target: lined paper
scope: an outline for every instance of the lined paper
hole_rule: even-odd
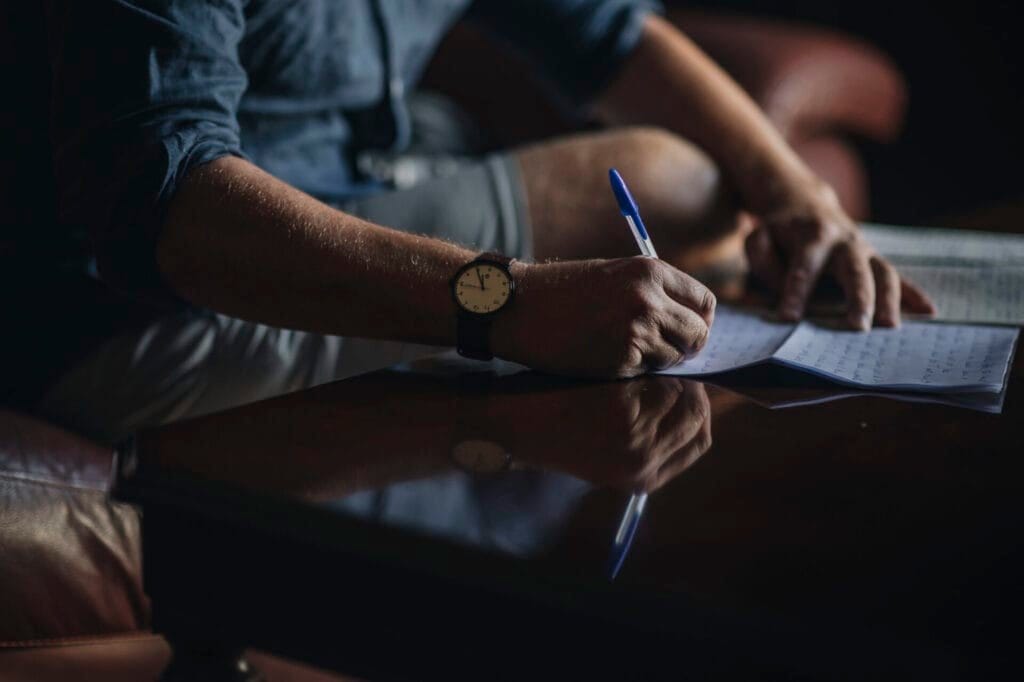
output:
[[[1024,266],[1024,235],[937,228],[904,227],[866,223],[861,225],[861,230],[868,241],[877,251],[896,264],[914,264],[966,266]]]
[[[1024,324],[1024,266],[972,267],[944,266],[898,265],[901,274],[924,289],[932,299],[938,310],[937,319],[944,321],[988,323],[1019,326]]]
[[[868,241],[897,267],[903,276],[922,287],[937,305],[937,321],[990,323],[1020,326],[1024,324],[1024,235],[929,228],[915,228],[865,224],[861,228]]]
[[[793,331],[794,324],[772,321],[767,314],[736,309],[720,304],[716,311],[711,333],[705,348],[696,356],[675,367],[667,369],[663,373],[681,376],[695,376],[731,370],[765,361],[771,358]]]
[[[1017,329],[968,325],[946,325],[906,322],[898,329],[878,328],[866,333],[853,331],[828,329],[803,321],[772,357],[778,362],[847,384],[873,388],[997,392],[1001,390],[1017,338]]]
[[[772,362],[812,373],[840,383],[861,387],[936,392],[948,391],[997,393],[1002,390],[1015,347],[1018,329],[1004,327],[906,322],[898,329],[875,328],[869,332],[830,328],[807,320],[797,324],[781,323],[759,313],[719,305],[707,345],[698,355],[660,373],[669,375],[695,377],[727,371],[763,362]]]

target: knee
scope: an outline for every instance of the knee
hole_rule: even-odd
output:
[[[606,135],[620,144],[643,153],[658,156],[675,156],[688,155],[695,152],[700,154],[697,147],[677,134],[661,127],[653,126],[628,126],[607,130]]]
[[[703,150],[673,132],[658,127],[629,127],[608,132],[615,138],[622,164],[620,168],[645,212],[653,219],[684,225],[697,239],[718,238],[740,230],[744,225],[738,199],[718,166]]]

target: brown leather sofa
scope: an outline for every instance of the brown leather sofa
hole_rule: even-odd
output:
[[[143,588],[139,515],[132,507],[112,501],[109,496],[114,462],[113,451],[16,412],[0,410],[0,680],[33,682],[83,680],[138,682],[158,679],[171,663],[171,648],[163,638],[150,631],[150,605]],[[260,679],[303,682],[344,682],[347,678],[328,674],[250,650],[242,658],[223,662],[223,672],[215,667],[220,661],[200,662],[176,679],[197,679],[208,672],[210,679]],[[248,673],[228,669],[240,660],[250,668]]]
[[[0,680],[92,679],[137,681],[157,678],[170,662],[170,646],[150,630],[149,606],[142,583],[139,523],[135,510],[108,500],[113,452],[16,413],[0,411]],[[673,11],[668,15],[739,79],[796,148],[820,174],[833,183],[851,215],[866,216],[868,201],[864,167],[851,141],[860,137],[884,142],[892,139],[899,129],[907,96],[900,75],[886,59],[867,45],[811,28]],[[488,48],[470,28],[457,27],[440,51],[426,78],[431,86],[453,95],[488,127],[502,131],[501,144],[513,144],[566,131],[576,124],[551,100],[518,59]],[[337,680],[341,678],[250,651],[247,656],[268,680]]]

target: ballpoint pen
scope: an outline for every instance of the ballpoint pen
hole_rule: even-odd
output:
[[[647,501],[647,493],[632,494],[614,539],[609,564],[609,577],[613,580],[617,575],[628,552]],[[609,177],[612,189],[622,214],[625,218],[643,256],[653,258],[658,257],[656,252],[640,216],[638,207],[619,173],[614,168],[609,170]]]

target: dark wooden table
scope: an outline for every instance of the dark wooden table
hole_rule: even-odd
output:
[[[1024,365],[1016,359],[1002,415],[874,397],[855,397],[807,407],[770,409],[773,398],[824,396],[835,390],[782,371],[774,377],[758,372],[728,379],[728,388],[660,376],[617,382],[578,382],[545,377],[506,365],[440,361],[372,374],[142,434],[136,457],[122,461],[121,495],[142,505],[147,590],[154,600],[155,626],[175,638],[253,646],[374,679],[519,678],[526,676],[670,677],[732,674],[804,679],[860,679],[893,674],[950,679],[1000,677],[1015,666],[1024,560]],[[615,582],[607,577],[608,551],[628,494],[638,486],[653,491],[632,550]]]

